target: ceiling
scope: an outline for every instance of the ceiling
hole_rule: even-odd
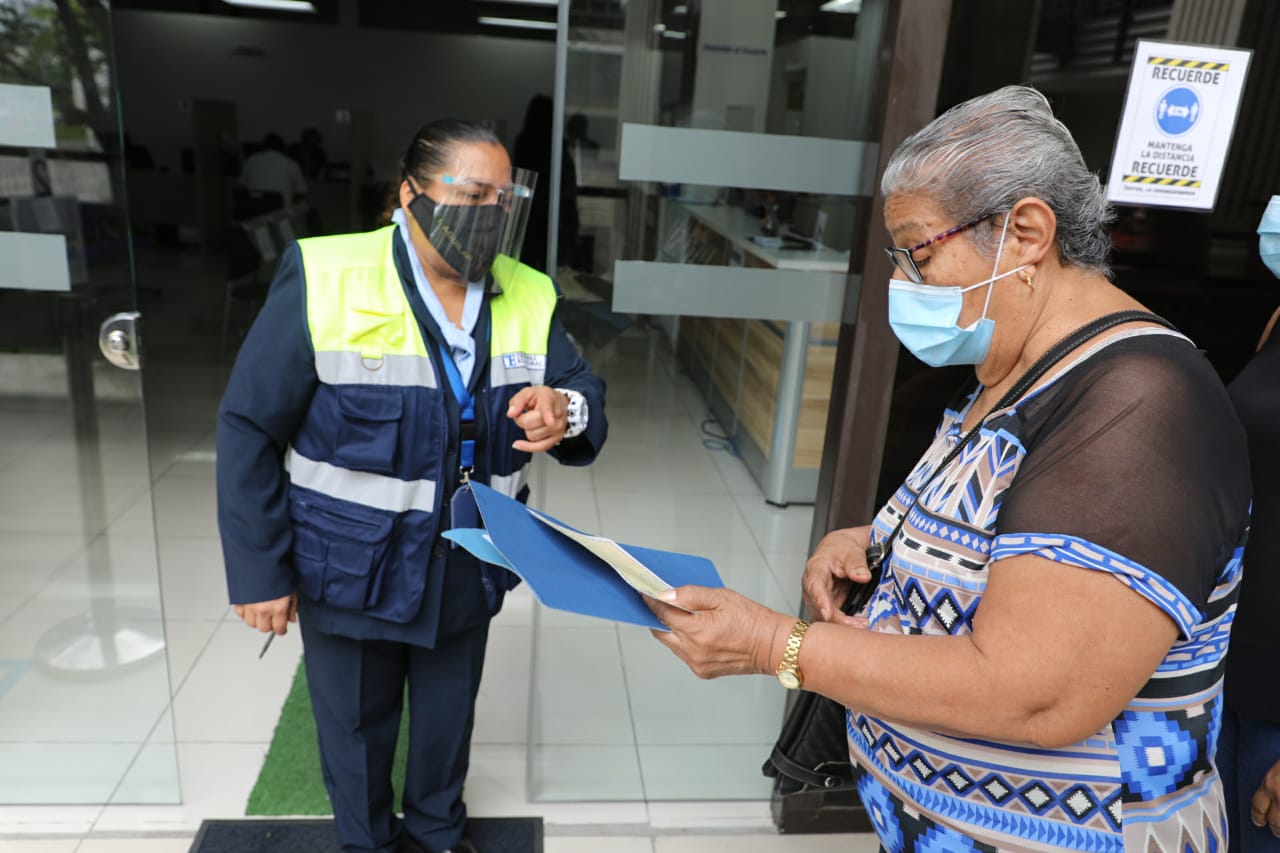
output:
[[[337,26],[344,22],[344,11],[349,23],[357,27],[487,35],[554,41],[558,8],[554,0],[374,0],[309,0],[315,10],[301,13],[252,8],[241,4],[249,0],[112,0],[112,8],[209,15]],[[784,41],[810,34],[852,38],[858,15],[826,12],[820,7],[829,0],[778,0],[777,40]],[[571,19],[574,29],[620,31],[625,28],[626,0],[571,0]],[[684,30],[697,15],[699,0],[660,0],[660,19],[665,26]]]

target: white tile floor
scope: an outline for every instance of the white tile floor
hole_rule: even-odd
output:
[[[178,853],[186,850],[202,819],[241,817],[302,649],[296,631],[277,639],[264,659],[257,659],[261,636],[243,627],[226,604],[214,515],[213,416],[226,367],[149,366],[148,425],[154,505],[129,477],[134,467],[117,455],[109,465],[111,536],[94,547],[108,548],[115,592],[140,607],[163,605],[171,708],[146,669],[97,684],[64,684],[0,652],[0,802],[29,801],[41,778],[57,779],[61,760],[95,764],[95,783],[44,798],[109,802],[94,806],[38,805],[0,806],[0,853]],[[480,700],[466,799],[474,816],[543,815],[549,853],[698,853],[854,852],[878,849],[871,836],[778,836],[769,817],[768,788],[758,769],[781,719],[783,697],[767,678],[700,682],[644,631],[541,609],[522,588],[495,622]],[[738,459],[705,447],[698,429],[706,407],[655,332],[635,327],[591,358],[609,384],[610,441],[600,460],[588,470],[541,465],[535,500],[570,524],[628,543],[699,553],[713,559],[727,584],[782,610],[795,610],[812,509],[769,507]],[[77,501],[74,468],[65,466],[46,478],[47,489],[20,501],[0,488],[0,650],[22,647],[20,638],[61,619],[93,570],[82,538],[52,510]],[[37,463],[46,430],[65,429],[65,410],[48,402],[3,415],[7,445],[0,452],[0,482]],[[22,574],[34,562],[64,566],[50,583]],[[103,441],[125,441],[129,425],[125,406],[121,422],[103,427]],[[161,590],[146,582],[156,569],[146,544],[156,531]],[[69,745],[65,732],[81,732]]]

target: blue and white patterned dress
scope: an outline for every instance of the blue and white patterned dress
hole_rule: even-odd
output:
[[[960,425],[977,392],[946,413],[931,446],[873,524],[876,541],[889,537],[904,512],[909,513],[867,612],[873,631],[906,634],[962,635],[970,632],[992,560],[1027,554],[1110,575],[1163,610],[1178,625],[1179,637],[1145,687],[1114,720],[1095,735],[1064,749],[1043,749],[1020,743],[959,738],[871,717],[851,709],[847,720],[851,755],[859,769],[858,788],[884,848],[890,851],[1206,851],[1225,850],[1226,831],[1221,788],[1213,762],[1221,715],[1221,677],[1241,571],[1240,548],[1248,521],[1249,480],[1243,436],[1220,382],[1201,355],[1183,338],[1158,329],[1139,329],[1108,338],[1057,371],[1049,382],[1008,409],[988,415],[982,433],[917,497],[917,492],[961,436]],[[928,679],[929,672],[903,672],[903,679]]]

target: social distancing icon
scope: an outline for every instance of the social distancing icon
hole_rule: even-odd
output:
[[[1188,132],[1195,126],[1200,117],[1202,110],[1200,98],[1194,90],[1188,87],[1176,87],[1164,93],[1159,100],[1156,107],[1156,122],[1161,131],[1170,136],[1179,136]]]

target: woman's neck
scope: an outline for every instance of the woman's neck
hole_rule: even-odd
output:
[[[1125,310],[1145,310],[1144,306],[1122,291],[1099,273],[1067,271],[1067,275],[1055,283],[1055,291],[1029,329],[1020,352],[1009,367],[994,377],[978,375],[984,386],[965,420],[965,427],[970,428],[989,413],[991,409],[1041,357],[1060,341],[1090,322],[1108,314]],[[1097,342],[1096,337],[1065,356],[1067,362],[1076,351]],[[1051,371],[1031,387],[1039,387],[1052,375]]]
[[[461,330],[467,289],[461,275],[445,264],[438,254],[430,258],[424,252],[418,251],[419,260],[431,288],[441,305],[449,322]]]
[[[448,282],[439,283],[433,277],[430,281],[432,289],[444,310],[446,317],[456,328],[461,329],[467,291],[465,285]]]

